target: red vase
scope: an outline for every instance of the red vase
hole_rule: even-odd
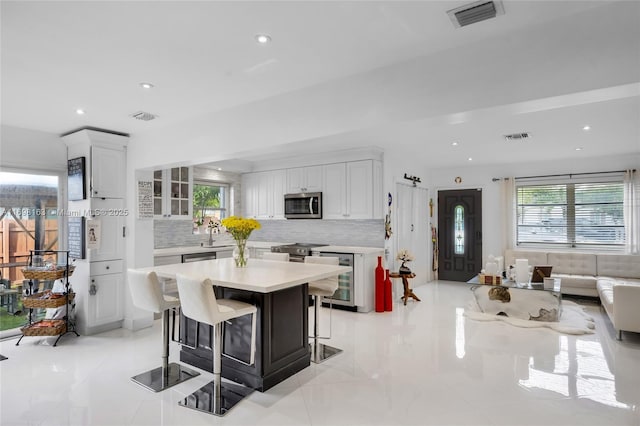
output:
[[[375,312],[385,312],[385,293],[384,288],[385,274],[384,270],[382,266],[382,257],[378,255],[378,263],[375,269]]]
[[[386,277],[384,283],[384,299],[385,311],[392,311],[392,285],[390,277],[390,272],[387,268],[386,273]]]

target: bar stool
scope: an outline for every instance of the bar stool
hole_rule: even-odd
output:
[[[180,299],[162,294],[157,276],[154,272],[145,272],[128,269],[128,280],[133,304],[137,307],[155,313],[162,313],[162,366],[132,377],[133,381],[146,388],[155,392],[161,391],[201,374],[178,363],[169,363],[169,330],[170,310],[180,307]],[[173,328],[175,331],[175,320]]]
[[[342,352],[342,350],[331,346],[319,343],[317,339],[326,339],[331,337],[331,321],[332,301],[333,295],[338,287],[338,275],[334,277],[326,278],[321,280],[309,282],[309,294],[314,297],[314,332],[312,337],[313,341],[311,345],[311,361],[315,363],[320,363],[333,356]],[[321,305],[321,297],[330,297],[330,329],[329,336],[323,338],[319,334],[319,309]],[[305,256],[305,263],[339,265],[339,259],[335,257]]]
[[[289,257],[289,253],[265,252],[267,253],[263,253],[262,258],[264,260],[270,260],[283,261],[287,262],[290,260]]]
[[[210,279],[199,279],[185,275],[177,274],[177,284],[182,306],[182,311],[185,316],[201,323],[207,324],[213,327],[214,338],[213,349],[213,381],[209,383],[179,402],[179,405],[222,417],[234,406],[254,390],[250,388],[231,382],[222,383],[221,364],[223,337],[223,323],[235,318],[250,314],[252,315],[252,324],[250,358],[249,364],[233,358],[246,365],[252,365],[255,361],[256,333],[256,319],[257,309],[254,305],[230,299],[217,299],[214,292],[213,284]]]

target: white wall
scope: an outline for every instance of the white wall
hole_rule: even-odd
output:
[[[483,237],[483,265],[489,254],[498,255],[503,253],[505,246],[503,242],[502,227],[503,222],[500,192],[500,182],[492,182],[492,178],[534,176],[556,174],[586,173],[593,172],[625,170],[631,168],[639,169],[640,163],[640,154],[624,156],[576,159],[570,162],[564,161],[552,161],[537,163],[518,163],[496,166],[450,168],[446,169],[432,169],[429,173],[429,179],[432,191],[431,196],[437,201],[437,190],[482,188],[483,192],[482,205]],[[454,179],[458,176],[462,178],[462,184],[455,184]]]

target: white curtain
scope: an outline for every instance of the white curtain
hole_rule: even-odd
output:
[[[629,254],[640,254],[640,180],[639,173],[635,170],[626,170],[624,178],[624,217],[626,236],[626,252]]]
[[[501,185],[501,198],[503,222],[502,231],[502,242],[503,250],[514,248],[515,234],[515,229],[514,227],[516,214],[515,207],[515,178],[511,177],[509,178],[503,178]]]

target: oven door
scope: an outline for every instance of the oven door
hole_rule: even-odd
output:
[[[284,197],[284,202],[285,218],[290,219],[322,219],[322,194],[318,192],[316,193],[309,193],[287,194]]]

